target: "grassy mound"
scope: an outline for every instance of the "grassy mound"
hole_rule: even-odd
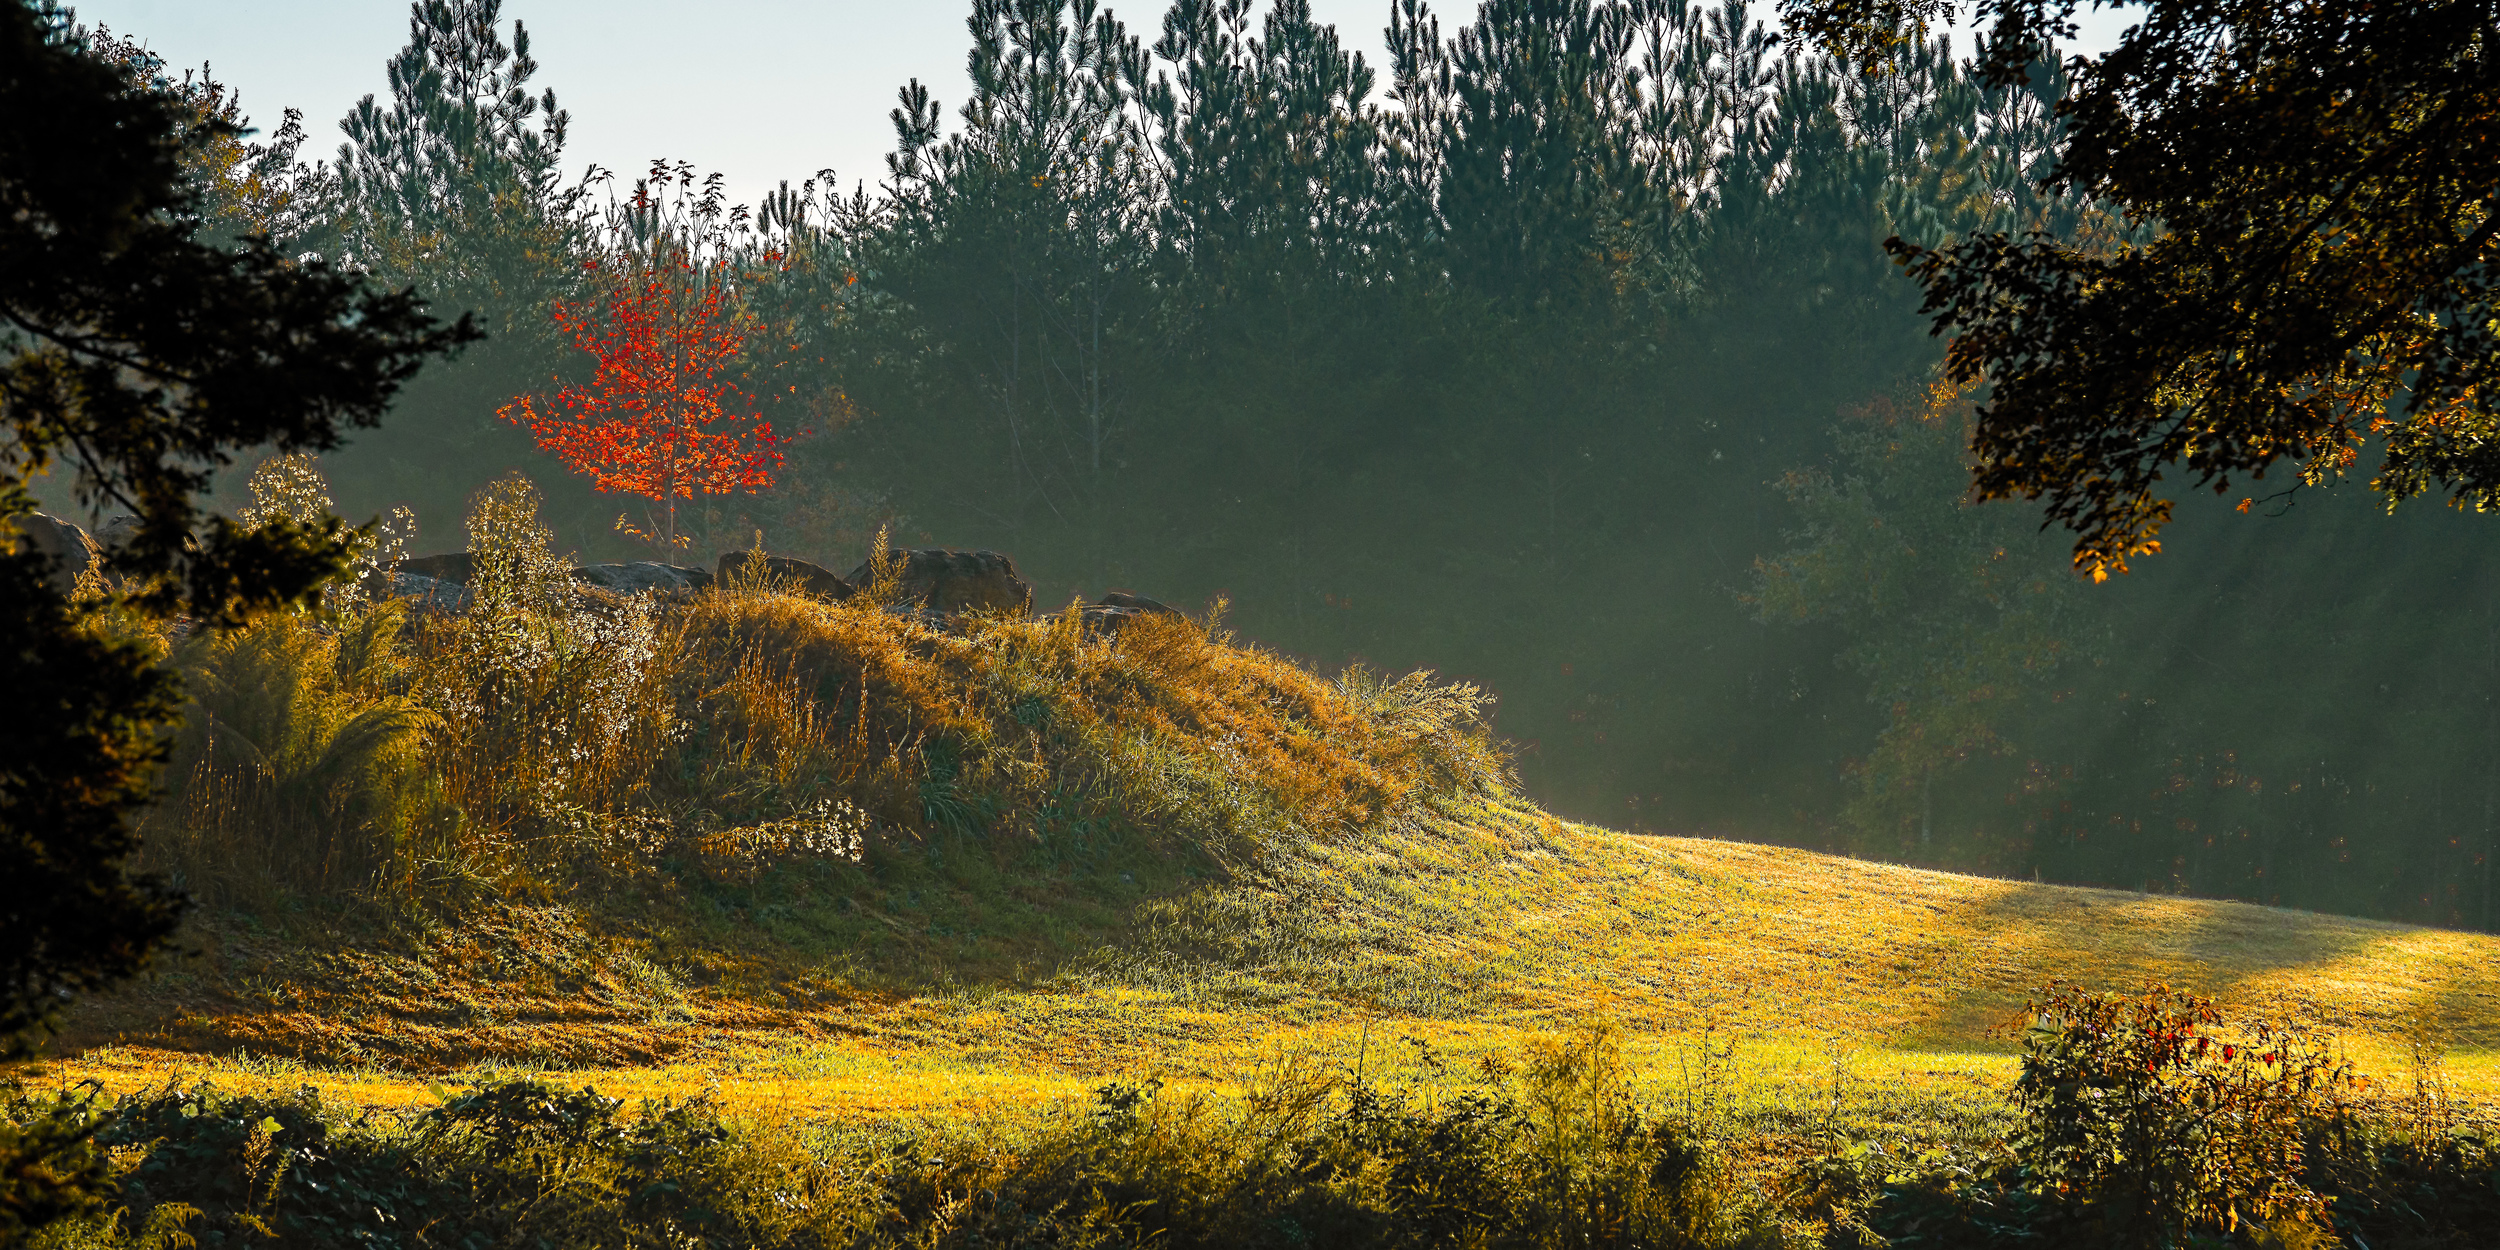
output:
[[[2304,1019],[2379,1082],[2318,1180],[2376,1245],[2432,1192],[2455,1208],[2425,1245],[2481,1225],[2500,1084],[2500,938],[2174,898],[1980,879],[1711,840],[1635,837],[1559,821],[1514,794],[1473,688],[1353,671],[1329,680],[1180,615],[1093,633],[1076,614],[935,621],[864,597],[834,605],[753,580],[667,604],[579,592],[517,506],[472,536],[481,571],[470,612],[428,616],[354,599],[224,636],[159,640],[198,696],[149,851],[204,899],[187,952],[120,997],[84,1005],[37,1085],[89,1080],[126,1099],[102,1141],[149,1196],[130,1215],[244,1229],[424,1208],[489,1240],[526,1227],[555,1244],[677,1244],[699,1222],[736,1244],[1271,1243],[1847,1245],[1993,1219],[2034,1231],[2076,1216],[2019,1175],[2014,1019],[2052,979],[2125,990],[2159,980],[2218,997],[2233,1017]],[[309,1180],[281,1211],[269,1159],[299,1157]],[[90,1245],[156,1234],[99,1213]],[[11,1120],[50,1113],[42,1099],[0,1107]],[[656,1206],[619,1194],[710,1195]]]
[[[576,592],[513,492],[471,534],[481,573],[466,615],[415,617],[386,601],[166,646],[200,698],[150,850],[206,901],[192,950],[130,993],[85,1008],[59,1048],[73,1071],[127,1087],[174,1067],[320,1085],[372,1104],[418,1101],[436,1077],[595,1068],[611,1094],[666,1094],[729,1079],[732,1098],[875,1112],[1033,1105],[1119,1075],[1235,1089],[1272,1062],[1411,1065],[1420,1045],[1465,1062],[1595,1018],[1620,1031],[1635,1081],[1691,1092],[1703,1071],[1759,1111],[1858,1089],[1872,1121],[1992,1114],[2010,1066],[2001,1027],[2051,978],[2121,988],[2161,979],[2217,995],[2238,1011],[2305,1015],[2390,1072],[2437,1039],[2460,1095],[2496,1102],[2500,939],[2248,907],[1952,876],[1748,845],[1632,837],[1560,822],[1510,794],[1474,689],[1354,671],[1329,680],[1183,616],[1150,616],[1095,634],[1072,615],[935,622],[863,598],[832,605],[749,580],[667,607]]]

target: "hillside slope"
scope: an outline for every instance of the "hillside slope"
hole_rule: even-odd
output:
[[[1655,1082],[1745,1068],[1764,1096],[1861,1071],[1887,1092],[1969,1093],[2007,1070],[2001,1027],[2052,977],[2126,989],[2158,978],[2221,996],[2236,1010],[2307,1016],[2380,1065],[2427,1036],[2455,1049],[2462,1088],[2488,1100],[2500,1030],[2500,939],[2221,904],[1949,876],[1748,845],[1628,836],[1559,821],[1516,798],[1475,687],[1354,670],[1327,677],[1225,634],[1219,616],[1079,603],[1037,618],[1021,602],[967,609],[896,571],[961,563],[947,552],[892,552],[848,598],[821,598],[755,560],[708,589],[671,596],[588,594],[549,551],[525,482],[481,503],[460,610],[356,602],[325,616],[276,615],[232,634],[155,638],[201,701],[149,824],[149,855],[204,900],[184,954],[121,996],[83,1005],[54,1051],[70,1072],[128,1085],[180,1069],[254,1080],[357,1083],[368,1102],[422,1098],[428,1081],[511,1067],[595,1070],[612,1090],[728,1083],[809,1104],[893,1109],[1041,1098],[1113,1077],[1237,1085],[1276,1063],[1443,1071],[1452,1057],[1497,1059],[1530,1033],[1604,1022]]]
[[[796,1105],[888,1111],[993,1105],[1077,1092],[1109,1076],[1233,1085],[1278,1062],[1412,1063],[1410,1037],[1461,1058],[1594,1017],[1614,1022],[1657,1086],[1688,1079],[1704,1036],[1735,1042],[1756,1098],[1790,1098],[1840,1066],[1886,1097],[1954,1099],[1995,1086],[2008,1070],[2000,1027],[2051,977],[2122,989],[2158,979],[2212,993],[2242,1011],[2301,1014],[2342,1036],[2366,1069],[2395,1073],[2409,1033],[2442,1035],[2459,1095],[2500,1104],[2500,939],[2224,903],[1979,879],[1714,840],[1638,837],[1560,823],[1523,804],[1450,802],[1367,836],[1300,843],[1235,877],[1141,900],[1098,944],[1053,966],[999,967],[982,930],[983,898],[920,898],[915,908],[831,904],[883,938],[828,959],[804,910],[720,910],[709,922],[637,927],[554,906],[508,905],[463,923],[329,945],[323,934],[214,927],[209,952],[81,1018],[62,1071],[128,1085],[175,1069],[284,1084],[342,1082],[376,1104],[422,1098],[427,1079],[514,1067],[592,1070],[611,1093],[713,1084]]]

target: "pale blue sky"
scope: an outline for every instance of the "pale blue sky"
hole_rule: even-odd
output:
[[[589,161],[629,174],[661,155],[724,173],[734,198],[749,202],[784,177],[795,183],[822,168],[833,167],[844,186],[882,176],[896,88],[914,76],[931,85],[951,116],[965,95],[966,0],[571,0],[504,0],[504,17],[527,23],[541,69],[533,87],[553,87],[574,121],[567,152],[575,171]],[[246,111],[266,129],[291,105],[305,111],[309,155],[329,157],[341,141],[336,124],[360,97],[386,90],[385,63],[406,41],[408,0],[72,0],[80,19],[140,40],[178,68],[212,62],[218,78],[240,90]],[[1313,0],[1313,12],[1377,67],[1385,61],[1382,38],[1391,0]],[[1109,5],[1151,42],[1165,6],[1160,0]],[[2112,13],[2085,22],[2086,51],[2108,46],[2121,24]],[[1437,3],[1445,31],[1474,12],[1469,0]]]

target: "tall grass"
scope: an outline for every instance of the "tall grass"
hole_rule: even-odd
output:
[[[1019,864],[1150,860],[1219,872],[1300,840],[1342,837],[1425,801],[1501,789],[1508,765],[1480,723],[1486,697],[1471,687],[1353,670],[1333,681],[1229,638],[1215,621],[1149,614],[1114,632],[1089,631],[1075,611],[1035,620],[1005,614],[944,621],[883,606],[875,593],[828,604],[756,575],[668,602],[581,589],[567,577],[527,482],[514,476],[480,493],[468,529],[476,569],[465,613],[411,612],[390,601],[339,600],[320,616],[285,615],[177,651],[196,704],[152,843],[156,857],[220,900],[267,892],[425,902],[469,890],[540,899],[688,869],[736,878],[800,858],[889,865],[901,857],[970,852],[1011,873]]]
[[[215,902],[237,903],[279,890],[305,895],[362,894],[382,888],[449,831],[456,818],[426,764],[425,749],[443,725],[439,714],[403,693],[409,663],[398,639],[403,617],[395,605],[383,604],[331,625],[294,612],[274,615],[236,632],[196,636],[173,650],[196,704],[174,748],[175,798],[149,822],[149,853],[176,868],[189,889]]]
[[[1283,1065],[1240,1101],[1166,1095],[1158,1083],[1104,1085],[1092,1101],[1041,1119],[863,1133],[729,1119],[704,1101],[627,1106],[593,1092],[525,1080],[461,1093],[410,1119],[356,1115],[307,1095],[263,1100],[176,1087],[126,1100],[102,1132],[123,1190],[118,1208],[56,1226],[36,1244],[54,1248],[165,1245],[176,1232],[204,1244],[381,1245],[999,1247],[1643,1247],[1668,1250],[1781,1245],[1778,1228],[1707,1144],[1633,1104],[1620,1088],[1611,1036],[1600,1029],[1557,1040],[1466,1089],[1440,1095],[1364,1081],[1359,1074]]]

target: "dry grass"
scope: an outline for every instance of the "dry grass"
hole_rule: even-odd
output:
[[[602,930],[563,908],[513,908],[400,945],[311,951],[282,940],[246,939],[161,979],[123,1019],[123,1035],[64,1060],[59,1074],[129,1088],[179,1071],[283,1089],[310,1083],[374,1105],[421,1102],[434,1083],[554,1070],[618,1094],[716,1092],[735,1103],[799,1113],[892,1116],[1001,1114],[1076,1095],[1107,1077],[1155,1075],[1184,1088],[1237,1089],[1277,1062],[1333,1065],[1426,1080],[1412,1037],[1456,1069],[1592,1015],[1621,1025],[1634,1084],[1654,1100],[1724,1097],[1731,1113],[1789,1123],[1818,1113],[1881,1129],[1990,1121],[2013,1063],[1991,1031],[2051,976],[2125,988],[2156,977],[2209,992],[2246,1011],[2302,1011],[2340,1033],[2364,1068],[2402,1085],[2407,1037],[2434,1021],[2454,1044],[2446,1076],[2461,1101],[2500,1107],[2500,939],[2248,907],[1970,878],[1706,840],[1638,838],[1557,823],[1524,806],[1484,804],[1410,820],[1389,831],[1301,845],[1237,879],[1142,903],[1139,923],[1077,958],[1007,976],[949,977],[945,952],[967,938],[881,911],[870,922],[885,938],[848,960],[802,962],[801,948],[752,932],[743,943]],[[1710,1081],[1699,1079],[1702,1055],[1729,1052]]]
[[[1490,1059],[1593,1017],[1621,1029],[1635,1084],[1659,1096],[1720,1098],[1756,1116],[1937,1124],[1994,1117],[2011,1063],[1997,1029],[2052,977],[2119,989],[2165,979],[2251,1012],[2300,1013],[2342,1034],[2364,1065],[2395,1073],[2421,1037],[2440,1036],[2461,1098],[2500,1106],[2500,939],[2224,904],[1967,878],[1741,844],[1637,837],[1565,824],[1510,797],[1473,688],[1353,671],[1332,681],[1227,637],[1211,621],[1148,615],[1111,634],[1086,633],[1075,614],[935,623],[861,598],[829,605],[746,579],[661,613],[646,601],[583,600],[548,553],[523,483],[480,503],[481,608],[406,629],[390,607],[327,625],[289,618],[183,652],[204,706],[177,776],[227,779],[167,804],[155,846],[165,865],[218,888],[187,955],[121,998],[86,1005],[60,1049],[59,1073],[127,1088],[177,1072],[332,1087],[356,1101],[408,1103],[434,1085],[519,1069],[578,1073],[617,1093],[721,1092],[799,1109],[891,1115],[1028,1108],[1121,1076],[1232,1090],[1278,1062],[1364,1068]]]

